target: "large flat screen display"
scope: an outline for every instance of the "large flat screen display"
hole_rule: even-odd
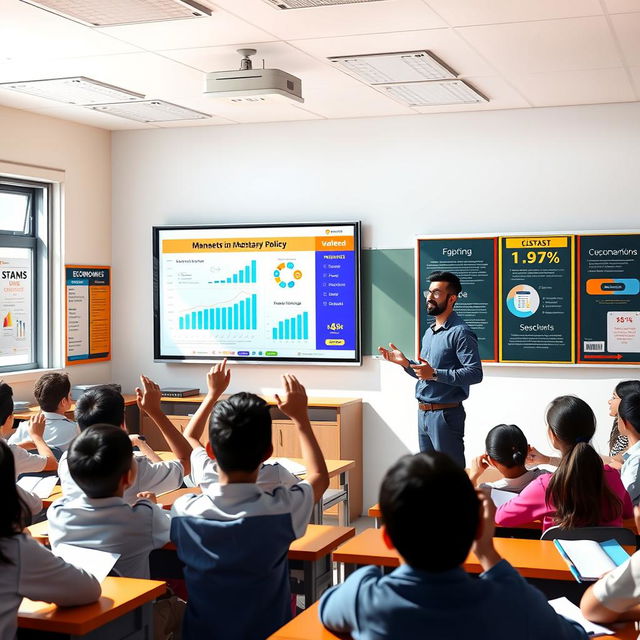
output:
[[[158,361],[211,361],[226,357],[233,361],[357,364],[361,361],[360,338],[360,288],[360,222],[345,223],[315,224],[212,226],[162,226],[153,228],[154,276],[154,358]]]

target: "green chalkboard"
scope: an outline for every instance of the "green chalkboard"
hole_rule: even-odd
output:
[[[393,249],[381,250],[369,249],[362,252],[361,270],[362,290],[362,318],[363,338],[362,343],[363,355],[376,355],[378,346],[386,346],[391,341],[409,357],[413,357],[415,350],[415,300],[414,249]]]

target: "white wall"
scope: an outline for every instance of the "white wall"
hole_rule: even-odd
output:
[[[365,247],[388,248],[411,247],[416,234],[637,228],[640,197],[640,103],[583,107],[446,114],[369,119],[115,132],[113,136],[113,153],[114,379],[130,390],[140,370],[164,384],[203,385],[205,366],[152,364],[152,299],[151,226],[155,224],[296,221],[363,220]],[[575,393],[590,401],[599,419],[597,441],[603,450],[611,422],[607,415],[607,400],[617,379],[640,376],[639,369],[486,367],[484,383],[474,388],[467,404],[467,454],[481,453],[486,430],[500,422],[515,422],[523,428],[534,445],[548,450],[543,420],[544,407],[556,394]],[[379,478],[399,454],[417,448],[413,381],[397,368],[369,357],[361,368],[293,367],[313,395],[361,396],[365,402],[364,446],[365,506],[376,501]],[[277,385],[281,367],[236,366],[231,389],[271,392]]]
[[[62,218],[59,222],[61,233],[61,247],[52,258],[60,267],[65,264],[111,264],[111,140],[109,131],[10,108],[0,107],[0,162],[4,167],[7,163],[15,167],[15,175],[30,176],[52,169],[64,173]],[[111,377],[111,362],[73,366],[67,370],[75,384],[109,382]],[[13,388],[15,400],[33,400],[32,388],[38,373],[23,373],[3,376]],[[55,304],[64,314],[64,304],[59,300],[63,287],[63,273],[61,267],[53,275],[56,291]],[[60,343],[64,336],[62,317],[57,317],[56,330]]]

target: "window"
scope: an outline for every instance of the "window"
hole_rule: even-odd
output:
[[[0,372],[24,370],[49,366],[49,328],[50,324],[49,299],[48,254],[50,190],[48,184],[0,178]]]

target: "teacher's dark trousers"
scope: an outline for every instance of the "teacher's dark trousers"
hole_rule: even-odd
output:
[[[426,411],[418,410],[419,445],[421,452],[438,451],[445,453],[464,469],[465,465],[464,444],[464,427],[466,414],[462,405],[456,407],[438,410]]]

